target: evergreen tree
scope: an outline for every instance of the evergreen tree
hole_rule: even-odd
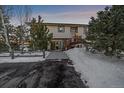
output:
[[[49,30],[45,24],[44,25],[42,18],[41,20],[41,16],[38,16],[38,23],[35,18],[32,19],[31,24],[31,47],[35,50],[42,50],[44,55],[44,51],[48,49],[47,48],[49,44],[51,41],[53,35],[51,34],[53,33],[49,33]]]
[[[110,7],[106,7],[105,10],[97,12],[97,18],[92,17],[90,22],[89,23],[89,31],[87,36],[87,40],[90,40],[91,42],[91,46],[96,49],[103,51],[105,51],[105,54],[108,55],[117,55],[121,53],[123,50],[124,52],[124,6],[114,6]]]

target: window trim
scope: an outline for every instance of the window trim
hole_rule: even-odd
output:
[[[64,33],[65,31],[65,26],[63,25],[58,25],[58,32],[60,32]],[[63,29],[64,30],[60,30],[61,26]]]

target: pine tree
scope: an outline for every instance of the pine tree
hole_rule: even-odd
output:
[[[89,39],[92,43],[91,44],[91,46],[94,48],[98,50],[105,51],[105,54],[108,55],[117,55],[121,53],[123,50],[124,52],[124,25],[123,27],[124,23],[124,6],[113,6],[111,7],[106,7],[105,10],[101,11],[100,10],[97,14],[97,18],[92,17],[90,22],[89,23],[89,30],[87,38],[88,41]]]
[[[38,16],[38,23],[35,18],[32,19],[31,24],[31,40],[32,38],[31,43],[31,47],[35,50],[42,50],[43,52],[44,55],[45,53],[45,49],[46,51],[49,44],[51,41],[53,35],[51,34],[53,33],[49,33],[49,30],[45,24],[44,25],[42,18],[41,20],[41,16]]]

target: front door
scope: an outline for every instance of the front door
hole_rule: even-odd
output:
[[[56,44],[55,47],[56,45],[56,50],[63,50],[64,48],[64,41],[62,40],[58,40],[57,42],[56,40]]]
[[[53,50],[63,50],[65,46],[64,41],[62,40],[55,40],[57,41],[52,41],[51,48]]]

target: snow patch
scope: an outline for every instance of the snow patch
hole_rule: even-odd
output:
[[[85,51],[84,49],[80,48],[73,48],[75,49],[71,49],[67,51],[66,52],[69,57],[73,62],[74,66],[76,70],[76,71],[81,73],[81,78],[82,80],[86,80],[87,81],[87,85],[90,87],[98,88],[98,87],[102,88],[106,87],[104,88],[113,87],[124,87],[124,60],[119,60],[115,58],[111,58],[104,56],[101,54],[94,54],[86,52]]]
[[[44,59],[41,55],[41,57],[16,57],[13,59],[10,58],[12,57],[0,57],[0,63],[12,63],[25,62],[36,62],[45,60],[45,57]],[[33,53],[31,54],[24,54],[23,55],[40,55],[38,54],[42,55],[42,53]],[[5,54],[0,54],[5,56],[8,55],[9,55],[9,53],[3,53]],[[48,56],[49,52],[46,52],[46,58]],[[18,55],[16,52],[15,55]],[[19,55],[21,55],[22,55],[23,54],[20,54]]]

